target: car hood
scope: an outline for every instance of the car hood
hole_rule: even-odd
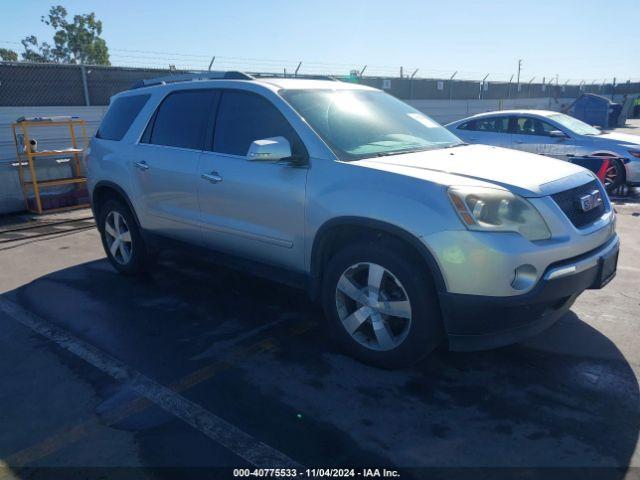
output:
[[[379,157],[350,162],[357,165],[397,174],[405,175],[449,186],[456,185],[500,186],[522,196],[533,197],[548,195],[584,184],[593,179],[593,175],[583,168],[573,164],[547,157],[504,148],[479,145],[471,145],[452,148]]]
[[[591,137],[597,142],[602,142],[620,144],[631,145],[640,148],[640,136],[616,132],[608,132],[597,136]]]

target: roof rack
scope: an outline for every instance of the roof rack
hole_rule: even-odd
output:
[[[140,80],[133,85],[131,89],[143,88],[148,86],[159,85],[170,83],[200,80],[223,79],[246,80],[253,80],[254,76],[238,71],[208,71],[204,72],[195,72],[165,76]]]
[[[273,73],[257,73],[251,72],[250,75],[254,78],[274,78],[291,79],[289,78],[298,79],[317,80],[340,81],[333,76],[323,75],[308,74],[294,75],[289,75]]]

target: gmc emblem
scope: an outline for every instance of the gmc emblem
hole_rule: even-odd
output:
[[[583,212],[587,212],[601,205],[603,202],[600,191],[595,190],[589,194],[580,197],[579,200],[581,209]]]

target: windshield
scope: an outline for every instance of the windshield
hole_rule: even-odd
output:
[[[573,117],[560,113],[556,113],[558,114],[553,114],[548,117],[567,129],[577,134],[582,135],[600,135],[601,131]]]
[[[419,111],[382,91],[355,90],[285,90],[280,93],[331,148],[340,160],[349,160],[402,153],[419,150],[429,150],[462,144],[462,141],[446,129]]]

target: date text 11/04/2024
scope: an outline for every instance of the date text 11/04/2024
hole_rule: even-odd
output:
[[[368,478],[399,478],[400,474],[397,470],[389,469],[370,468],[358,469],[336,469],[328,468],[308,469],[300,470],[287,468],[281,469],[233,469],[233,477],[260,477],[267,478],[271,477],[280,478],[294,478],[298,477],[315,478],[320,478],[324,477],[329,478],[359,477]]]

